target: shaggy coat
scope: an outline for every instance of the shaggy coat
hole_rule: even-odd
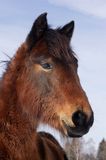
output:
[[[46,12],[37,18],[32,27],[32,28],[25,41],[19,48],[14,57],[8,62],[6,70],[2,77],[0,81],[0,160],[67,160],[65,153],[58,143],[50,134],[42,132],[37,133],[37,128],[40,123],[45,123],[50,125],[55,128],[59,131],[65,136],[78,137],[82,136],[87,133],[89,129],[93,123],[93,113],[87,97],[84,91],[81,86],[77,72],[78,65],[78,61],[73,51],[69,44],[71,40],[74,28],[74,23],[73,21],[67,24],[61,28],[55,29],[51,29],[48,25],[46,17]]]

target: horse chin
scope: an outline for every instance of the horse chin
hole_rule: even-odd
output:
[[[84,135],[88,133],[89,129],[90,128],[80,127],[72,127],[66,124],[64,124],[65,129],[67,133],[66,132],[66,136],[71,137],[75,138],[74,137],[78,138],[83,136]]]
[[[88,133],[89,129],[80,128],[82,129],[78,128],[74,128],[68,127],[67,132],[69,137],[81,137],[86,134]]]

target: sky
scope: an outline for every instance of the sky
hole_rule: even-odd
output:
[[[75,28],[72,41],[72,45],[73,49],[77,55],[79,62],[79,68],[78,70],[81,83],[83,87],[86,92],[93,110],[95,118],[94,119],[94,124],[88,134],[84,136],[86,140],[87,139],[92,138],[97,145],[101,141],[103,137],[106,138],[106,1],[104,0],[73,0],[38,0],[40,1],[34,0],[22,0],[24,1],[18,0],[0,0],[1,4],[0,5],[0,60],[7,60],[8,58],[5,53],[11,57],[15,54],[16,50],[25,39],[33,23],[37,16],[44,12],[48,12],[48,23],[54,28],[58,26],[61,26],[73,20],[75,21]],[[4,66],[1,62],[0,67],[0,74],[1,76],[4,70]]]

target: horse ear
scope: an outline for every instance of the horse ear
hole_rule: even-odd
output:
[[[42,37],[44,33],[47,29],[48,28],[47,19],[47,13],[44,13],[42,14],[37,18],[33,24],[33,25],[30,32],[29,33],[26,40],[27,43],[29,48],[32,48],[33,46],[36,42],[38,40]]]
[[[60,30],[61,33],[66,35],[69,39],[71,39],[73,34],[75,23],[74,25],[74,21],[71,21],[71,22],[62,27]]]

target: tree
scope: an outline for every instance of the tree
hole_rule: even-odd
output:
[[[91,154],[85,153],[87,154],[83,154],[82,159],[83,160],[96,160],[95,156],[92,154]]]
[[[106,160],[106,142],[104,138],[100,143],[98,149],[97,156],[97,160]]]
[[[71,139],[69,142],[68,140],[65,147],[67,156],[69,160],[96,160],[96,153],[93,140],[91,139],[90,139],[87,141],[84,140],[84,138],[71,138]]]
[[[82,155],[83,145],[83,139],[81,138],[72,138],[72,140],[67,142],[65,147],[66,151],[66,153],[68,157],[69,160],[82,160],[81,155]]]

